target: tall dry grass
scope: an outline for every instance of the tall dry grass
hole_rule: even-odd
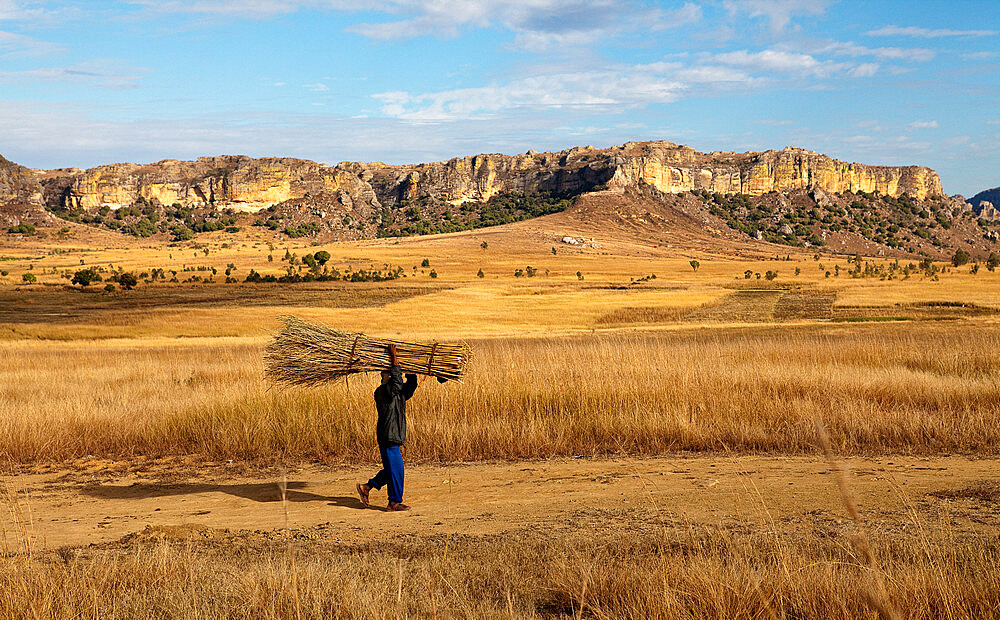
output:
[[[996,455],[1000,441],[1000,326],[920,323],[688,331],[479,341],[465,384],[425,382],[409,403],[408,459],[463,460],[581,454],[648,454],[674,450],[813,451],[817,418],[824,422],[837,452],[971,452]],[[89,455],[126,458],[138,455],[198,454],[218,459],[322,459],[363,462],[374,458],[373,376],[319,389],[271,389],[262,379],[261,345],[253,340],[208,339],[55,343],[21,341],[0,343],[0,457],[9,462],[49,461]]]
[[[358,546],[315,544],[297,550],[293,562],[282,540],[240,546],[199,536],[155,541],[151,538],[107,549],[67,551],[60,555],[0,559],[0,617],[76,618],[384,618],[401,617],[490,618],[586,617],[605,618],[877,618],[879,608],[866,595],[870,582],[868,564],[840,537],[677,525],[651,530],[585,531],[574,535],[526,534],[499,537],[423,538]],[[992,618],[1000,614],[1000,542],[995,533],[956,539],[946,529],[934,528],[918,538],[909,533],[877,534],[872,539],[886,586],[882,596],[908,618]]]

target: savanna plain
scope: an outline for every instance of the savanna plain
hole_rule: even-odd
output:
[[[692,244],[685,250],[624,235],[573,246],[562,244],[542,220],[449,235],[322,245],[209,233],[196,244],[146,247],[78,234],[34,238],[4,246],[0,292],[0,457],[5,467],[0,616],[45,618],[554,617],[992,618],[1000,607],[1000,484],[996,479],[1000,390],[1000,273],[915,261],[809,253],[762,245],[725,253]],[[314,389],[281,389],[263,377],[262,351],[285,313],[385,338],[468,342],[475,353],[464,383],[423,382],[408,406],[406,515],[364,508],[352,493],[377,468],[371,376]],[[244,283],[251,269],[262,274],[302,269],[299,258],[322,250],[340,273],[402,270],[391,282]],[[72,286],[60,275],[81,265],[146,273],[133,290]],[[156,268],[181,274],[177,282],[148,277]]]

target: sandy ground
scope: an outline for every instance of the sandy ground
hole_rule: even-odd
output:
[[[287,502],[281,502],[281,470],[245,472],[228,465],[195,464],[178,460],[137,463],[89,461],[2,476],[7,508],[0,514],[7,550],[22,548],[26,531],[35,550],[108,543],[140,531],[211,531],[268,533],[289,526],[293,531],[318,532],[330,542],[349,543],[409,536],[493,534],[529,528],[556,529],[584,521],[594,528],[627,514],[632,522],[638,515],[703,525],[756,524],[764,528],[775,524],[834,527],[848,521],[832,468],[823,458],[703,455],[636,459],[578,459],[450,465],[415,465],[408,467],[405,500],[414,507],[410,513],[385,513],[385,491],[372,493],[373,507],[362,507],[353,486],[375,472],[365,466],[310,466],[287,471]],[[848,460],[850,486],[866,519],[876,526],[905,528],[912,512],[944,507],[950,526],[966,532],[995,527],[1000,513],[997,460],[949,456],[932,458],[896,457]]]

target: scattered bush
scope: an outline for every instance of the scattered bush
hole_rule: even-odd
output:
[[[92,283],[101,281],[102,277],[94,267],[78,270],[74,275],[71,281],[73,284],[77,284],[83,287],[87,287]]]
[[[15,226],[13,226],[8,229],[8,233],[15,234],[24,234],[31,235],[36,233],[36,229],[33,225],[26,223],[20,223]]]

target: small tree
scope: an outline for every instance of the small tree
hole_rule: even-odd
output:
[[[31,284],[37,282],[37,279],[35,275],[30,273],[22,274],[22,281],[28,284]]]
[[[753,274],[752,270],[747,269],[744,273],[744,278],[748,280],[751,279],[751,278]]]
[[[581,271],[579,271],[576,273],[578,280],[582,281],[584,280],[584,276]]]
[[[488,247],[488,243],[485,241],[483,241],[480,245],[480,247],[484,250],[486,250]]]
[[[436,270],[432,269],[429,274],[430,277],[433,278],[437,278],[438,276]]]
[[[83,287],[87,287],[92,283],[101,281],[101,275],[93,268],[86,269],[83,269],[76,272],[71,280],[72,284],[77,284]]]
[[[554,247],[552,247],[551,250],[552,254],[555,255],[557,254],[557,249]]]
[[[967,251],[961,248],[959,248],[955,253],[951,261],[954,267],[958,267],[966,264],[970,262],[971,257]]]
[[[115,289],[115,288],[114,284],[108,283],[104,285],[104,291],[107,293],[112,293]]]
[[[696,272],[700,266],[700,262],[696,260],[692,260],[688,262],[693,269],[695,273]]]
[[[480,268],[477,273],[477,277],[481,279],[485,277],[485,275],[482,269]]]
[[[124,290],[130,290],[134,288],[138,283],[137,277],[133,273],[129,272],[124,272],[119,275],[118,280],[119,283]]]
[[[992,272],[1000,265],[1000,257],[995,252],[991,252],[986,262],[987,269]]]
[[[430,264],[429,259],[425,258],[424,258],[421,263],[420,266],[423,267],[430,267]]]
[[[17,225],[9,228],[7,233],[16,234],[24,234],[31,235],[36,233],[36,228],[32,225],[28,223],[20,223]]]
[[[330,260],[331,256],[329,252],[321,250],[321,251],[316,252],[313,256],[316,262],[321,265],[324,265]]]

